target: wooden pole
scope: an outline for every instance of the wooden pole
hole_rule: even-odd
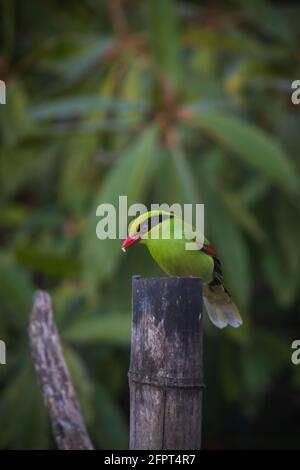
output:
[[[199,278],[174,277],[152,278],[144,278],[134,275],[132,288],[133,300],[133,311],[130,366],[129,375],[130,397],[130,449],[163,450],[195,450],[201,447],[202,402],[203,384],[202,339],[202,285]]]
[[[29,333],[32,357],[37,376],[41,386],[44,402],[49,414],[52,426],[54,437],[59,448],[63,450],[92,450],[93,446],[87,432],[73,384],[65,361],[61,344],[57,328],[54,322],[52,310],[51,299],[48,293],[43,291],[36,291],[34,297],[33,307],[30,320]]]

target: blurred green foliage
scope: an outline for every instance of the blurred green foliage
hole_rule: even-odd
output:
[[[0,448],[48,448],[54,445],[29,356],[27,330],[32,294],[37,287],[49,290],[53,298],[55,314],[69,365],[93,441],[98,448],[127,448],[128,409],[127,372],[129,356],[131,274],[160,275],[159,270],[142,247],[121,256],[120,241],[99,241],[96,237],[96,207],[103,202],[117,203],[119,195],[127,195],[130,203],[204,202],[206,213],[206,235],[212,239],[222,257],[227,283],[241,309],[245,322],[240,330],[219,331],[205,324],[205,354],[206,384],[204,422],[204,446],[213,448],[240,447],[299,447],[299,370],[290,364],[290,342],[299,336],[300,229],[299,206],[299,108],[291,104],[291,82],[299,77],[300,5],[296,2],[284,2],[232,0],[227,2],[152,0],[103,1],[99,0],[24,2],[1,0],[0,32],[1,36],[0,73],[7,85],[7,104],[0,107],[1,150],[0,249],[0,338],[7,342],[7,365],[0,368]]]

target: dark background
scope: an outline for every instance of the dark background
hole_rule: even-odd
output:
[[[223,262],[227,284],[242,313],[245,325],[237,330],[220,331],[205,323],[205,394],[203,431],[205,448],[299,448],[300,396],[300,368],[291,363],[291,341],[299,339],[300,271],[299,170],[299,107],[291,103],[291,81],[300,79],[299,62],[300,3],[257,0],[173,2],[168,0],[124,1],[77,0],[67,1],[1,0],[1,29],[0,76],[7,84],[7,104],[0,107],[1,150],[0,211],[0,338],[7,344],[7,365],[0,366],[0,449],[35,449],[55,447],[29,355],[27,329],[33,291],[37,288],[47,289],[53,297],[55,316],[62,338],[64,349],[91,436],[97,448],[122,449],[128,446],[128,395],[127,376],[130,334],[130,294],[132,274],[157,275],[162,274],[143,247],[135,247],[125,256],[120,253],[120,241],[101,241],[96,238],[96,207],[103,202],[117,203],[118,195],[128,195],[128,202],[205,203],[207,236],[213,241]]]

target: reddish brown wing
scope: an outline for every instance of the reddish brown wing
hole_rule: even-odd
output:
[[[202,251],[207,254],[213,257],[218,257],[216,250],[212,244],[204,244],[200,251]]]

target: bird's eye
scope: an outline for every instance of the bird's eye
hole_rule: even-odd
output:
[[[151,220],[149,217],[148,219],[144,221],[142,230],[146,233],[150,231],[151,229]]]
[[[167,215],[163,214],[159,214],[154,216],[150,217],[139,224],[136,229],[136,232],[146,233],[149,232],[157,225],[168,219],[174,218],[174,214]]]

